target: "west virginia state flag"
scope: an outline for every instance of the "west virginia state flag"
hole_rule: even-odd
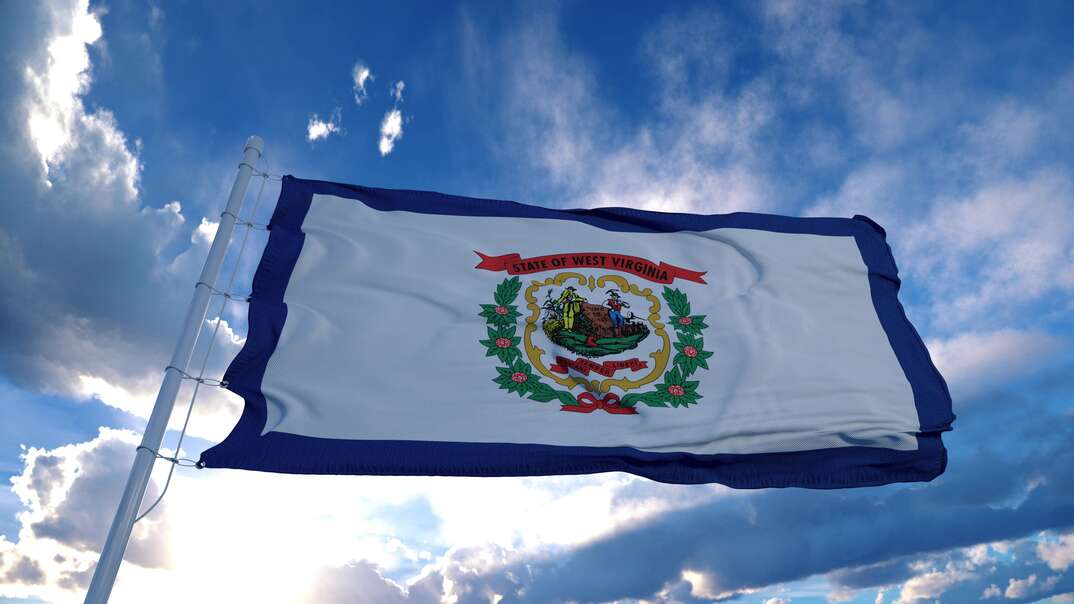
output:
[[[835,488],[932,479],[944,471],[947,456],[939,435],[954,421],[948,389],[897,299],[900,281],[883,229],[868,219],[796,218],[760,214],[688,215],[623,209],[563,210],[424,192],[380,189],[284,177],[266,248],[254,280],[247,342],[225,375],[228,388],[245,399],[245,411],[230,437],[201,456],[206,467],[321,474],[516,476],[623,471],[674,484],[716,482],[740,488],[785,487]]]

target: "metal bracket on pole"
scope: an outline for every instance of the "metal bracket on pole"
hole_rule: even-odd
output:
[[[151,474],[156,456],[153,452],[158,451],[166,431],[178,391],[205,318],[212,291],[211,285],[216,283],[254,166],[261,157],[264,144],[260,137],[251,136],[246,143],[243,158],[200,277],[185,318],[182,331],[165,374],[140,445],[137,449],[134,462],[85,599],[86,604],[105,604],[108,600]]]

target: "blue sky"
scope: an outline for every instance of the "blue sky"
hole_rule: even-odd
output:
[[[1074,601],[1074,99],[1074,8],[1068,3],[620,3],[308,3],[56,2],[0,4],[0,166],[0,276],[0,481],[0,598],[0,602],[80,601],[246,138],[255,133],[266,139],[265,170],[305,177],[505,199],[558,207],[611,205],[703,213],[749,210],[798,215],[869,215],[885,226],[905,281],[900,297],[951,385],[959,420],[948,438],[950,469],[933,483],[836,492],[789,490],[738,492],[715,486],[669,486],[620,474],[522,479],[303,477],[180,470],[163,505],[135,532],[114,601],[519,602],[877,602]],[[183,453],[192,457],[227,434],[241,407],[234,397],[214,390],[199,398]],[[233,304],[224,311],[209,371],[219,373],[242,343],[245,309]],[[256,231],[238,268],[236,290],[248,286],[262,237]],[[266,219],[279,186],[268,181],[255,220]],[[246,207],[252,207],[262,182],[254,180]]]

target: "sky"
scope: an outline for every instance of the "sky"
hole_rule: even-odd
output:
[[[292,476],[179,468],[161,505],[136,527],[114,591],[113,602],[597,602],[910,603],[921,602],[1074,602],[1074,52],[1072,3],[787,2],[331,3],[0,1],[0,483],[0,602],[80,602],[249,134],[265,138],[265,173],[513,200],[552,207],[622,206],[706,214],[746,210],[793,215],[869,216],[884,226],[903,275],[902,301],[951,387],[958,422],[945,439],[951,456],[947,473],[932,482],[838,491],[791,489],[736,491],[716,485],[673,486],[622,474],[505,479]],[[180,455],[194,458],[230,431],[242,402],[215,387],[200,393]],[[196,361],[213,342],[206,373],[219,376],[244,341],[245,307],[233,302],[211,306]],[[247,291],[265,233],[239,230],[223,272],[237,294]],[[254,178],[243,218],[265,223],[280,187],[277,180]],[[171,426],[180,427],[191,395],[184,387]],[[168,469],[159,462],[147,499],[159,493]]]

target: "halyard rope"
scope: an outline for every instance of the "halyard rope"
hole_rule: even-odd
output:
[[[133,521],[136,523],[148,515],[163,499],[170,485],[176,466],[193,467],[201,467],[200,463],[184,458],[178,457],[192,413],[199,390],[202,385],[224,387],[228,384],[224,380],[205,377],[205,371],[216,342],[222,319],[223,311],[229,300],[249,301],[250,297],[241,297],[230,294],[241,265],[241,260],[246,248],[250,232],[263,227],[248,220],[241,220],[232,214],[236,225],[246,226],[238,252],[235,258],[227,286],[222,291],[209,284],[199,281],[195,286],[204,285],[215,295],[220,295],[221,302],[216,315],[214,328],[206,349],[198,375],[194,376],[173,366],[165,368],[177,370],[185,379],[194,380],[194,386],[180,433],[174,449],[176,455],[169,457],[141,445],[137,448],[147,450],[156,457],[170,462],[168,474],[161,492],[153,503]],[[253,207],[249,214],[251,218],[255,216],[261,202],[265,184],[269,180],[281,180],[266,172],[260,172],[251,166],[254,174],[262,179]]]

